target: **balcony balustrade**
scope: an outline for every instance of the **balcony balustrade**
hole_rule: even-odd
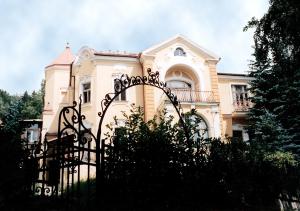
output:
[[[251,109],[251,101],[247,99],[243,99],[241,100],[234,100],[233,105],[235,113],[236,112],[248,112],[249,110],[250,107]]]
[[[198,102],[205,103],[209,103],[216,102],[214,95],[215,94],[211,91],[199,91],[188,89],[177,88],[173,88],[172,90],[171,88],[172,93],[176,95],[178,100],[183,103],[183,102],[194,103],[200,103]]]

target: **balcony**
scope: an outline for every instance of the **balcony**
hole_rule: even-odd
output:
[[[243,99],[245,100],[234,100],[233,105],[235,113],[236,112],[248,112],[249,110],[250,107],[251,109],[251,101],[247,99]]]
[[[171,88],[172,93],[176,95],[178,100],[178,101],[188,103],[211,103],[216,102],[216,100],[212,91],[199,91],[188,89],[177,88],[173,88],[172,90]]]

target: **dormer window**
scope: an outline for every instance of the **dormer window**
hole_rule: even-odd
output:
[[[174,52],[174,56],[186,56],[186,52],[181,48],[180,47],[176,48],[176,50]]]

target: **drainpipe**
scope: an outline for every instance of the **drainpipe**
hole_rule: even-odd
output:
[[[145,90],[144,86],[146,85],[141,86],[143,87],[143,101],[144,113],[144,122],[146,119],[146,117],[145,112],[146,114],[145,107],[145,91],[144,90]],[[142,77],[144,77],[144,70],[143,66],[141,62],[141,54],[143,53],[139,53],[138,57],[140,66],[142,71]]]
[[[69,87],[71,87],[72,85],[72,78],[73,80],[73,85],[74,85],[73,90],[73,101],[75,101],[75,76],[72,75],[73,69],[74,60],[70,65],[70,74],[69,83]]]

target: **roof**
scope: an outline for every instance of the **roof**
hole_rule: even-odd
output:
[[[69,65],[74,61],[75,57],[72,53],[70,47],[67,45],[63,52],[54,60],[47,66],[46,67],[46,68],[49,67],[56,65]]]
[[[231,73],[217,73],[218,75],[231,76],[238,76],[247,77],[251,77],[247,74],[243,74]]]
[[[101,56],[106,56],[121,57],[139,58],[140,53],[132,53],[124,51],[97,51],[99,52],[95,52],[94,55]]]
[[[221,78],[226,79],[235,79],[250,80],[254,80],[254,78],[250,76],[248,75],[250,74],[234,73],[217,73],[217,74],[220,80]]]

